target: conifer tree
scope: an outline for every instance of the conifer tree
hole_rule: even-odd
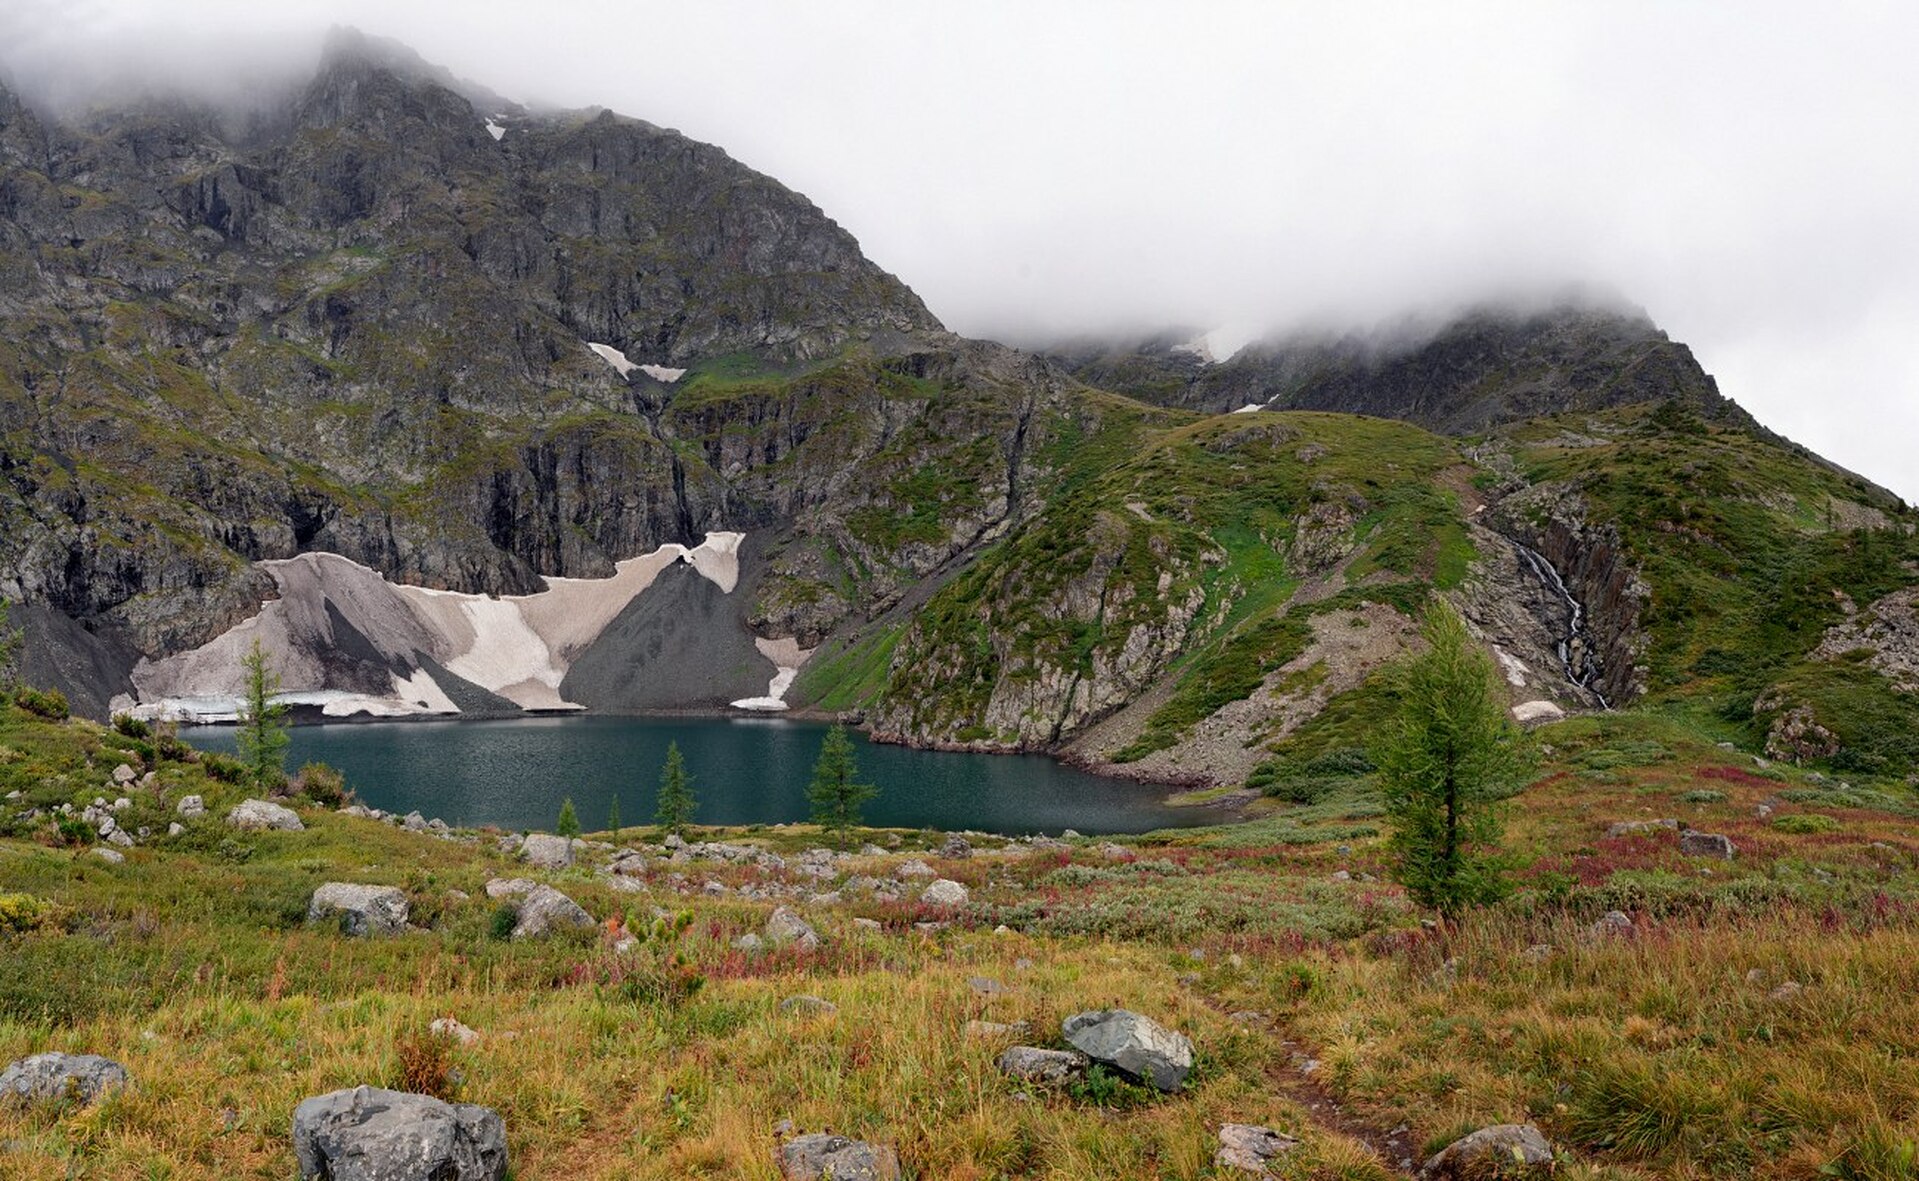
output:
[[[1503,826],[1497,803],[1517,785],[1527,765],[1518,734],[1505,713],[1491,660],[1474,644],[1462,618],[1441,600],[1427,610],[1422,633],[1430,647],[1405,665],[1400,675],[1400,710],[1377,756],[1380,790],[1393,831],[1387,847],[1395,860],[1394,875],[1418,903],[1433,907],[1450,918],[1468,906],[1494,901],[1505,892],[1505,859],[1497,852]]]
[[[861,823],[861,806],[879,793],[875,786],[859,782],[857,765],[852,744],[843,726],[836,725],[827,731],[807,794],[812,807],[811,818],[839,843],[844,844],[851,830]]]
[[[617,793],[612,796],[609,807],[606,825],[611,840],[617,844],[619,840],[622,826],[618,797]]]
[[[680,834],[692,821],[696,808],[696,800],[691,786],[693,778],[686,772],[681,754],[676,743],[670,743],[661,772],[656,803],[656,821],[664,830]]]
[[[243,692],[237,737],[238,754],[255,784],[264,789],[276,788],[285,783],[285,759],[289,741],[286,706],[272,699],[281,689],[281,682],[256,636],[242,659]]]
[[[555,829],[556,834],[569,839],[580,836],[582,830],[574,803],[569,796],[563,799],[556,822]]]

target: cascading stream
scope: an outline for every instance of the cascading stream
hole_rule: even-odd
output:
[[[1511,541],[1524,563],[1544,585],[1562,601],[1569,613],[1564,633],[1557,641],[1557,651],[1566,681],[1593,697],[1603,709],[1611,709],[1610,701],[1596,684],[1602,672],[1595,645],[1586,629],[1583,605],[1571,592],[1551,562],[1535,550],[1517,541]]]

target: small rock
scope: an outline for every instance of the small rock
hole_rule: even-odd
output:
[[[226,817],[226,824],[245,831],[279,830],[284,831],[304,831],[304,826],[297,814],[290,809],[266,800],[248,799],[230,810]]]
[[[788,907],[781,906],[774,911],[765,924],[764,933],[766,940],[776,948],[790,943],[808,951],[816,949],[820,942],[817,932],[805,919]]]
[[[878,931],[884,929],[880,921],[862,917],[856,917],[852,921],[854,927],[861,930],[872,931]]]
[[[457,1041],[461,1046],[470,1046],[480,1040],[480,1034],[451,1016],[437,1018],[429,1024],[430,1033]]]
[[[83,1105],[90,1104],[109,1092],[129,1085],[129,1075],[121,1064],[97,1055],[50,1052],[38,1054],[10,1063],[0,1074],[0,1098],[20,1102],[54,1102],[73,1101]]]
[[[447,1103],[429,1096],[362,1086],[307,1099],[296,1108],[292,1122],[292,1141],[301,1181],[403,1181],[440,1177],[451,1181],[503,1181],[509,1169],[504,1123],[496,1112],[476,1105]]]
[[[517,833],[508,833],[500,836],[496,842],[496,847],[501,853],[510,855],[518,852],[524,841],[524,837]]]
[[[511,939],[538,938],[564,928],[583,929],[594,926],[593,918],[572,899],[553,887],[541,883],[525,894],[518,904],[518,920],[511,933]]]
[[[928,885],[921,896],[921,901],[931,905],[945,907],[958,907],[966,904],[969,898],[969,892],[966,886],[959,882],[948,879],[937,879]]]
[[[1613,910],[1608,912],[1589,929],[1589,934],[1595,937],[1602,937],[1629,935],[1634,931],[1633,919],[1622,911]]]
[[[1756,967],[1749,970],[1745,977],[1746,984],[1754,985],[1762,985],[1768,980],[1768,972],[1763,968]]]
[[[521,858],[536,868],[558,870],[570,867],[574,860],[574,851],[570,842],[565,838],[549,834],[530,834],[524,838],[518,853]]]
[[[1345,870],[1340,870],[1331,875],[1331,880],[1335,882],[1347,882],[1351,880],[1352,876],[1350,872]]]
[[[487,896],[494,899],[523,896],[532,892],[539,884],[525,878],[513,878],[511,879],[491,879],[486,882],[484,889]]]
[[[975,976],[968,980],[969,987],[974,993],[982,995],[997,995],[1004,994],[1007,990],[1003,984],[995,979],[979,976]]]
[[[1707,856],[1729,861],[1735,857],[1735,845],[1726,835],[1688,830],[1680,834],[1679,848],[1683,854],[1698,856]]]
[[[903,863],[894,870],[894,877],[902,879],[917,877],[935,877],[934,871],[923,860],[913,859]]]
[[[416,810],[408,813],[402,820],[401,824],[406,830],[416,832],[427,831],[428,823],[425,817]]]
[[[1100,856],[1108,860],[1127,861],[1134,859],[1135,853],[1130,849],[1112,842],[1101,843],[1097,850]]]
[[[820,1016],[837,1014],[838,1005],[817,996],[802,994],[785,998],[780,1004],[780,1012],[785,1015]]]
[[[788,1181],[895,1181],[901,1172],[897,1156],[892,1148],[830,1134],[818,1133],[794,1138],[781,1145],[779,1152],[781,1174]]]
[[[1193,1065],[1193,1048],[1190,1040],[1142,1015],[1121,1009],[1082,1012],[1066,1019],[1062,1026],[1066,1041],[1095,1060],[1108,1064],[1163,1091],[1178,1091]]]
[[[973,854],[972,844],[964,837],[956,833],[948,835],[938,850],[938,855],[944,858],[953,859],[961,859],[970,858]]]
[[[1060,839],[1066,841],[1083,840],[1083,836],[1076,830],[1069,828],[1063,831]]]
[[[129,765],[124,762],[115,767],[112,773],[112,778],[115,784],[124,785],[132,782],[138,777],[138,773]]]
[[[1270,1020],[1267,1014],[1261,1011],[1251,1010],[1241,1010],[1229,1013],[1229,1020],[1243,1026],[1262,1026],[1267,1024]]]
[[[316,889],[310,900],[307,916],[309,923],[337,915],[342,934],[358,937],[399,934],[405,930],[409,915],[409,902],[404,892],[396,887],[336,882],[328,882]]]
[[[1528,962],[1535,963],[1541,963],[1551,958],[1554,952],[1553,946],[1549,944],[1536,944],[1527,948],[1522,954],[1522,958]]]
[[[965,1030],[965,1037],[975,1040],[999,1040],[1012,1037],[1025,1036],[1030,1030],[1026,1022],[1004,1023],[986,1021],[974,1019],[966,1021]]]
[[[1679,826],[1677,819],[1665,819],[1624,821],[1612,823],[1605,832],[1606,838],[1614,838],[1658,832],[1664,830],[1677,830]]]
[[[1261,1125],[1223,1124],[1218,1133],[1219,1147],[1215,1156],[1215,1167],[1222,1169],[1232,1169],[1262,1175],[1268,1172],[1270,1162],[1296,1148],[1300,1142],[1295,1138]]]
[[[111,864],[122,864],[125,860],[124,855],[115,849],[102,846],[93,848],[91,852],[94,857]]]
[[[763,946],[763,942],[758,934],[749,932],[734,940],[732,945],[735,949],[750,953],[759,952]]]
[[[1755,806],[1755,816],[1759,819],[1765,819],[1771,816],[1773,812],[1773,808],[1766,804],[1762,803]]]
[[[998,1068],[1005,1074],[1028,1082],[1054,1084],[1066,1082],[1083,1074],[1090,1062],[1086,1055],[1078,1052],[1061,1051],[1028,1046],[1012,1046],[1005,1050],[997,1060]]]
[[[177,837],[183,834],[186,830],[183,824],[176,821],[169,823],[167,834],[170,837]]]
[[[1786,980],[1769,992],[1768,999],[1774,1002],[1786,1002],[1797,998],[1804,990],[1803,986],[1794,980]]]
[[[1506,1177],[1548,1176],[1555,1161],[1550,1144],[1535,1126],[1527,1125],[1500,1125],[1482,1129],[1456,1141],[1427,1160],[1420,1170],[1421,1181],[1473,1181],[1491,1175]]]

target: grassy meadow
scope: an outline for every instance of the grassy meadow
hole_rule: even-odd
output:
[[[891,1143],[914,1178],[1212,1177],[1220,1123],[1263,1123],[1302,1140],[1273,1170],[1283,1178],[1385,1178],[1476,1126],[1532,1120],[1553,1139],[1560,1178],[1919,1177],[1919,804],[1903,782],[1840,779],[1769,765],[1723,745],[1716,716],[1658,712],[1575,719],[1538,731],[1545,757],[1535,782],[1507,804],[1518,891],[1448,931],[1431,927],[1387,878],[1377,804],[1361,758],[1310,763],[1234,825],[1053,846],[975,837],[972,857],[941,857],[942,833],[869,831],[828,882],[792,872],[819,834],[802,826],[698,833],[783,854],[788,866],[654,857],[632,887],[617,888],[592,852],[571,870],[540,874],[497,848],[495,833],[419,834],[296,800],[306,832],[235,833],[219,820],[244,793],[219,765],[158,742],[0,706],[0,796],[13,791],[0,837],[0,1063],[44,1050],[100,1053],[126,1064],[134,1087],[91,1107],[0,1107],[0,1174],[10,1178],[289,1178],[291,1109],[305,1097],[363,1082],[431,1091],[495,1108],[505,1119],[516,1178],[773,1178],[780,1122]],[[1013,1041],[1058,1047],[1063,1017],[1106,1005],[1136,1009],[1192,1038],[1198,1065],[1184,1092],[1165,1096],[1104,1073],[1056,1090],[1003,1077],[994,1058]],[[356,940],[304,917],[313,888],[332,879],[404,888],[420,931]],[[506,940],[489,878],[549,879],[601,921],[599,929],[535,941]],[[126,787],[122,826],[156,833],[110,865],[84,835],[20,818],[26,810],[114,797],[110,774],[122,762],[155,780]],[[911,858],[971,890],[956,910],[876,896],[848,879],[890,877]],[[820,932],[818,951],[738,949],[775,905],[742,892],[781,892]],[[1612,822],[1661,818],[1729,835],[1740,851],[1731,863],[1682,855],[1670,830],[1607,837]],[[209,812],[176,837],[160,835],[184,794],[204,794]],[[469,1045],[427,1031],[442,1016],[478,1032]],[[783,1010],[796,994],[831,1001],[832,1013]],[[969,1031],[968,1021],[1028,1024],[1026,1035]],[[1629,934],[1593,929],[1613,909],[1631,916]],[[620,845],[657,841],[652,829],[628,829]]]

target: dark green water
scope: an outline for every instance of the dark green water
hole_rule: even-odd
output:
[[[695,781],[700,823],[737,825],[802,821],[809,814],[804,792],[825,731],[824,725],[779,719],[571,717],[305,726],[293,729],[288,767],[319,760],[342,770],[363,803],[401,813],[415,810],[455,825],[552,828],[562,799],[571,796],[585,828],[602,828],[616,793],[625,825],[650,823],[658,776],[669,740],[677,742]],[[914,750],[870,743],[853,733],[863,778],[881,789],[864,813],[871,825],[1014,833],[1123,833],[1215,822],[1217,812],[1164,806],[1161,790],[1088,774],[1038,756],[981,755]],[[229,728],[200,728],[184,735],[204,749],[232,751],[235,733]]]

